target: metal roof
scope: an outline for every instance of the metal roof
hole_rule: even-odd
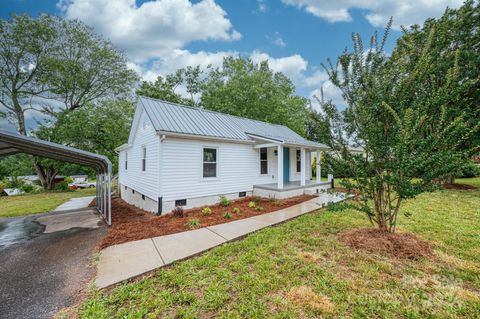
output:
[[[242,141],[252,141],[256,138],[273,140],[288,144],[304,146],[323,149],[328,149],[327,145],[307,140],[287,127],[282,125],[268,123],[207,110],[200,108],[181,105],[161,100],[139,96],[137,107],[141,105],[147,114],[156,130],[168,134],[168,133],[185,134],[195,136],[205,136],[209,137]]]
[[[84,165],[96,168],[99,173],[108,173],[111,168],[111,162],[107,157],[93,153],[54,143],[18,134],[3,130],[0,130],[0,157],[3,156],[19,153],[25,153],[77,164]]]

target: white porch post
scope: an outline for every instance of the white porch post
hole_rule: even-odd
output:
[[[320,150],[317,150],[316,153],[316,182],[319,183],[321,182],[321,165],[320,161],[321,157],[321,153]]]
[[[277,188],[279,189],[283,189],[283,147],[280,143],[277,147]]]
[[[306,163],[305,148],[302,147],[301,150],[301,154],[300,152],[301,158],[301,171],[300,184],[301,186],[305,186],[306,172]]]

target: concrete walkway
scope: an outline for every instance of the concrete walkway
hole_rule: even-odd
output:
[[[325,206],[329,203],[342,201],[346,197],[342,194],[329,194],[325,193],[314,199],[283,209],[273,212],[248,218],[226,223],[184,232],[135,241],[125,243],[108,247],[102,250],[97,267],[96,285],[100,288],[104,288],[127,279],[132,278],[152,270],[195,255],[214,247],[256,231],[288,220],[313,211]]]
[[[58,206],[54,211],[57,212],[59,211],[74,210],[85,208],[90,204],[95,197],[96,196],[89,196],[85,197],[73,198],[66,202]]]

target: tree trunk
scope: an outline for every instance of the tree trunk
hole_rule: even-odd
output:
[[[20,103],[18,100],[17,94],[14,92],[12,95],[12,99],[13,105],[15,109],[15,114],[17,115],[18,129],[18,133],[21,135],[27,136],[27,129],[25,123],[25,112],[20,105]],[[30,156],[34,168],[40,182],[43,188],[47,189],[51,189],[50,185],[46,179],[45,174],[41,165],[36,161],[34,156]]]

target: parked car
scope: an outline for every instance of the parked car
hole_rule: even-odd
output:
[[[72,186],[76,186],[74,187],[82,189],[87,188],[95,188],[96,186],[96,184],[92,182],[79,182],[75,183],[75,182],[70,185]]]

